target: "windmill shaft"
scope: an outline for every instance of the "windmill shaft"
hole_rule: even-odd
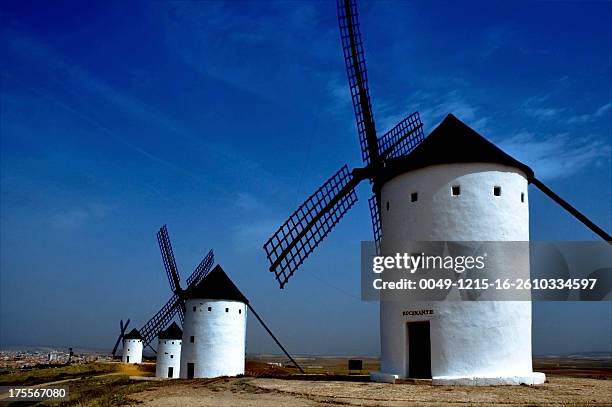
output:
[[[303,374],[305,373],[301,367],[292,357],[279,341],[257,313],[254,309],[250,303],[247,303],[248,308],[250,309],[254,316],[255,316],[262,326],[268,333],[283,352],[299,370]]]
[[[544,184],[535,177],[530,182],[554,201],[567,211],[591,230],[607,242],[612,243],[612,236],[610,235],[571,205],[555,193]]]

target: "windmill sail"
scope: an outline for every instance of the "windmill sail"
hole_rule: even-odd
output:
[[[356,1],[354,0],[338,0],[338,18],[345,63],[358,131],[363,160],[366,165],[378,161],[378,153],[376,133],[369,91],[365,55],[360,29]]]
[[[200,282],[210,271],[214,262],[214,254],[212,248],[196,268],[187,281],[188,288]]]
[[[183,308],[183,302],[177,294],[175,293],[170,299],[139,331],[143,338],[143,346],[145,347],[150,344],[169,323],[173,319],[177,312]]]
[[[182,325],[184,321],[185,307],[184,299],[182,297],[183,291],[180,285],[180,279],[166,224],[157,232],[157,238],[161,252],[164,265],[173,295],[169,301],[142,327],[140,331],[144,339],[144,346],[149,345],[153,340],[172,320],[177,314]],[[211,269],[214,262],[214,253],[211,249],[192,273],[187,280],[187,289],[200,282],[207,274]]]
[[[382,235],[381,218],[380,214],[380,210],[378,202],[376,195],[372,195],[368,200],[372,224],[373,232],[374,239],[376,247],[376,252],[379,253],[380,251],[380,243]]]
[[[264,245],[264,249],[271,264],[270,269],[274,274],[282,289],[287,281],[308,256],[329,233],[345,214],[358,201],[354,188],[361,180],[353,176],[345,165],[328,180],[307,199],[272,236]]]
[[[124,320],[120,320],[120,333],[114,346],[112,352],[113,357],[115,356],[116,352],[117,349],[119,345],[125,334],[125,332],[130,322],[130,318],[129,320],[128,318],[124,326],[123,321]]]
[[[378,139],[379,155],[382,160],[386,160],[407,155],[424,140],[423,126],[418,112],[415,112],[410,115],[401,121],[394,127]]]
[[[179,274],[169,237],[166,225],[164,225],[157,234],[158,241],[161,252],[164,265],[171,288],[172,292],[176,292],[180,287],[180,278]]]

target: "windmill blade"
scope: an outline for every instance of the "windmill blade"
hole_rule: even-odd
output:
[[[142,327],[139,331],[143,339],[143,346],[146,347],[158,336],[159,332],[165,328],[173,318],[177,312],[184,312],[184,301],[175,293],[165,305]]]
[[[272,236],[264,245],[264,249],[271,264],[270,268],[282,288],[299,267],[357,200],[357,196],[353,188],[364,178],[356,177],[350,173],[345,165],[309,197]]]
[[[187,280],[187,289],[193,285],[197,284],[208,274],[212,267],[214,263],[214,254],[212,249],[211,249]]]
[[[572,215],[604,240],[612,244],[612,236],[589,219],[570,204],[555,193],[538,179],[534,177],[529,181],[535,186]]]
[[[157,232],[157,237],[164,265],[168,278],[172,292],[177,292],[180,288],[180,278],[179,274],[169,237],[166,225],[165,225]]]
[[[364,50],[360,30],[356,0],[338,0],[338,18],[345,64],[356,120],[363,160],[368,165],[373,162],[378,162],[378,151],[375,125],[373,117],[368,84]]]
[[[379,155],[382,160],[403,156],[408,154],[424,140],[423,126],[418,112],[415,112],[410,115],[401,121],[389,131],[378,139]]]
[[[119,344],[123,338],[130,321],[130,319],[129,318],[124,326],[123,324],[123,320],[120,320],[120,333],[114,346],[112,351],[112,355],[115,356],[117,348],[118,348]]]
[[[368,200],[372,223],[374,240],[377,254],[380,254],[380,242],[382,235],[381,220],[380,213],[379,200],[376,195],[372,195]]]
[[[177,307],[177,311],[181,325],[182,327],[184,324],[185,315],[184,317],[185,311],[185,305],[184,300],[181,300],[180,302],[180,306]]]

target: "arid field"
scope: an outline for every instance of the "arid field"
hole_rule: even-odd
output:
[[[92,363],[59,367],[38,368],[7,373],[0,376],[0,386],[13,385],[43,386],[51,383],[67,385],[70,391],[70,401],[61,403],[48,401],[37,405],[110,406],[115,405],[170,406],[225,406],[229,407],[272,406],[432,406],[447,405],[480,406],[612,406],[612,369],[608,362],[578,359],[550,359],[536,360],[536,370],[545,372],[549,378],[546,384],[538,386],[443,387],[433,386],[426,380],[396,384],[369,383],[365,370],[376,369],[376,359],[364,359],[364,371],[348,375],[346,358],[329,357],[299,358],[298,362],[305,368],[307,374],[301,375],[294,367],[282,367],[275,364],[285,362],[282,358],[262,357],[249,360],[245,377],[189,380],[151,380],[155,364],[147,363],[137,366],[128,366],[118,363]]]

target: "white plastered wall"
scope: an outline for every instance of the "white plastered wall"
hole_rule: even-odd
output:
[[[381,193],[382,213],[382,255],[392,255],[404,252],[408,241],[529,241],[528,183],[524,174],[516,168],[486,163],[468,163],[430,166],[397,176],[383,185]],[[381,301],[380,315],[381,333],[381,373],[403,377],[408,375],[407,326],[408,321],[430,320],[431,366],[434,383],[465,384],[511,384],[515,382],[533,384],[531,345],[531,303],[527,301],[464,302],[460,301],[428,302]],[[402,316],[404,310],[433,309],[433,315],[419,316]],[[528,277],[529,273],[528,260],[516,264]],[[452,196],[451,187],[460,185],[460,196]],[[501,196],[494,196],[494,186],[501,186]],[[418,193],[418,201],[411,202],[412,192]],[[536,377],[535,382],[544,381],[542,375]]]
[[[180,377],[188,378],[188,363],[194,363],[194,377],[207,378],[223,376],[233,376],[244,374],[245,364],[246,320],[246,304],[238,301],[191,299],[186,301],[186,309],[182,343]],[[194,342],[190,342],[193,335]]]
[[[123,363],[137,364],[142,363],[143,344],[141,339],[124,339],[123,343],[122,360]],[[128,360],[128,355],[129,357],[129,363]]]
[[[157,351],[156,370],[156,377],[168,378],[168,367],[173,367],[172,378],[180,378],[180,366],[181,344],[182,340],[180,339],[159,339]]]

